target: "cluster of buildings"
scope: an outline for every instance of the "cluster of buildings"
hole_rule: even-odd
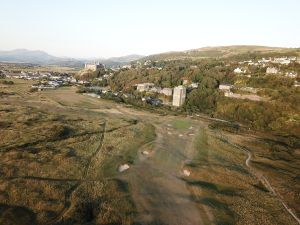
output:
[[[234,85],[228,84],[220,84],[219,86],[219,90],[223,92],[225,97],[241,99],[248,99],[254,101],[266,101],[266,98],[260,96],[256,94],[258,89],[250,87],[243,87],[238,89],[241,91],[246,93],[240,94],[242,93],[236,93],[232,92],[232,89],[235,88]]]
[[[172,96],[173,90],[172,88],[163,88],[157,87],[153,84],[155,83],[140,83],[142,84],[137,84],[136,86],[136,90],[140,92],[144,92],[157,93],[162,94],[166,96]]]
[[[57,88],[61,86],[65,86],[75,84],[79,83],[78,82],[74,77],[68,74],[52,75],[49,72],[47,77],[43,76],[42,78],[38,84],[32,85],[32,88],[37,89],[40,91],[46,89],[53,89]]]
[[[239,64],[245,64],[257,66],[261,66],[265,67],[267,64],[271,63],[275,64],[288,65],[293,62],[300,63],[300,58],[298,57],[292,56],[290,57],[278,57],[270,58],[272,57],[265,59],[267,58],[263,58],[259,60],[255,61],[250,60],[248,61],[239,62]]]
[[[275,66],[271,66],[266,68],[266,74],[284,74],[280,72],[279,68],[273,67]],[[251,76],[247,70],[248,69],[241,68],[237,67],[239,68],[234,69],[234,73],[239,74],[246,75],[244,76],[251,77]],[[290,72],[286,72],[285,75],[286,77],[293,78],[297,78],[297,73],[293,71],[288,71]]]
[[[286,72],[284,73],[279,70],[280,65],[288,65],[293,62],[300,63],[300,58],[298,58],[293,56],[291,57],[279,57],[269,58],[267,59],[265,58],[255,61],[250,60],[248,61],[239,62],[239,64],[244,65],[244,64],[258,66],[263,67],[267,67],[266,70],[266,74],[280,74],[285,75],[290,78],[297,78],[297,73],[293,71]],[[242,68],[238,67],[233,71],[234,73],[244,75],[248,77],[251,77],[250,73],[249,75],[248,67],[244,66],[240,67]],[[277,66],[273,64],[275,64],[280,64]]]
[[[21,71],[21,73],[15,74],[17,73],[11,74],[7,74],[6,72],[6,77],[9,78],[21,79],[30,80],[40,80],[44,79],[45,80],[56,81],[60,83],[64,83],[67,84],[72,83],[76,83],[77,81],[74,77],[66,73],[59,73],[39,72],[27,72]]]
[[[32,88],[40,90],[49,89],[54,89],[61,86],[65,86],[79,83],[73,76],[67,73],[60,73],[40,72],[28,72],[22,71],[19,73],[11,73],[5,72],[1,73],[4,74],[6,78],[22,79],[27,80],[34,80],[38,81],[38,84],[32,85]]]
[[[163,95],[167,97],[172,97],[173,98],[172,105],[178,107],[182,106],[184,104],[186,97],[187,88],[185,86],[181,85],[174,88],[163,88],[157,87],[153,84],[155,83],[143,83],[135,85],[137,91],[142,92],[157,93]],[[193,84],[193,87],[197,87],[197,85]],[[154,99],[149,99],[149,101],[154,101]],[[147,100],[146,97],[145,100]]]
[[[124,69],[139,69],[144,68],[148,70],[162,70],[163,68],[159,66],[154,65],[160,62],[159,61],[155,61],[147,60],[145,62],[137,61],[135,63],[131,64],[127,64],[122,66],[121,68]]]
[[[280,72],[280,70],[278,68],[274,67],[268,67],[266,70],[266,74],[279,74]],[[285,73],[285,75],[286,77],[293,78],[297,78],[297,74],[298,76],[297,72],[291,71],[289,71]],[[282,73],[280,74],[284,74],[284,73]]]

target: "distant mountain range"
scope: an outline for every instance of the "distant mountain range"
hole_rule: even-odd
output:
[[[120,57],[115,57],[106,59],[100,58],[81,59],[53,56],[43,51],[34,51],[23,49],[18,49],[10,51],[0,51],[0,62],[21,63],[41,64],[50,65],[55,65],[75,67],[82,67],[85,62],[99,62],[104,64],[108,67],[121,66],[127,64],[132,61],[141,60],[143,61],[148,60],[171,60],[190,59],[213,58],[225,58],[237,56],[249,55],[253,54],[255,56],[262,55],[260,56],[278,54],[295,55],[300,56],[300,48],[291,48],[269,47],[264,46],[242,45],[237,45],[235,46],[230,46],[208,47],[183,51],[162,53],[148,56],[136,55],[131,55]]]
[[[0,51],[0,62],[19,63],[44,64],[42,65],[56,65],[65,66],[78,67],[82,67],[84,63],[88,62],[92,62],[96,61],[104,64],[109,67],[123,65],[128,63],[139,59],[145,57],[140,55],[131,55],[119,57],[115,57],[106,59],[96,59],[98,58],[90,59],[80,59],[63,57],[59,57],[53,56],[43,51],[38,50],[34,51],[25,49],[15,49],[17,50],[5,51]]]

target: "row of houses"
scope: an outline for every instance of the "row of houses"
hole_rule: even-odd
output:
[[[280,70],[278,68],[274,67],[268,67],[266,70],[266,74],[279,74],[280,72]],[[239,74],[245,74],[247,73],[247,69],[243,68],[239,68],[239,67],[235,69],[234,68],[234,73]],[[297,78],[297,73],[293,71],[290,71],[285,73],[285,76],[291,78]],[[249,77],[251,77],[251,75],[246,75]]]
[[[279,74],[280,72],[278,68],[272,67],[268,67],[266,71],[266,74]],[[285,74],[286,77],[293,78],[297,78],[297,74],[298,76],[297,72],[291,71],[287,72]]]
[[[251,60],[240,62],[238,63],[241,64],[245,64],[259,66],[264,66],[264,68],[267,64],[271,63],[275,64],[288,65],[293,62],[300,63],[300,58],[298,57],[293,56],[289,57],[285,56],[287,57],[276,57],[272,58],[272,57],[265,59],[267,58],[263,58],[259,60],[255,61]]]

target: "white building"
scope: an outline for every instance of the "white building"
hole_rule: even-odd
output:
[[[193,83],[189,85],[189,87],[195,89],[193,88],[198,88],[199,84],[200,83]]]
[[[273,67],[268,67],[266,71],[267,74],[277,74],[279,72],[277,68]]]
[[[142,84],[137,84],[137,91],[142,92],[148,91],[152,88],[154,87],[154,83],[140,83]]]
[[[149,92],[156,93],[160,93],[161,92],[161,88],[159,87],[154,87],[150,88]]]
[[[230,91],[231,89],[232,87],[233,89],[233,85],[229,84],[220,84],[219,86],[219,90],[226,91]]]
[[[174,88],[173,97],[173,106],[179,107],[183,105],[185,101],[186,95],[186,88],[183,86],[178,86]]]
[[[289,61],[291,60],[286,57],[282,57],[280,58],[275,58],[273,61],[273,63],[277,63],[281,64],[286,65],[290,64],[291,61]]]
[[[160,92],[160,94],[163,94],[167,96],[172,96],[173,90],[172,88],[163,88]]]
[[[295,72],[287,72],[286,75],[287,77],[292,78],[297,78],[297,73]]]
[[[133,66],[129,64],[127,65],[122,66],[122,69],[131,69],[132,67]]]
[[[234,71],[234,73],[238,73],[238,74],[242,73],[246,73],[246,70],[240,69],[241,68],[236,68]]]

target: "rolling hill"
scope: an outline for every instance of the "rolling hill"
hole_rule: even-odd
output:
[[[270,55],[271,56],[275,54],[278,55],[293,55],[300,56],[300,48],[291,48],[269,47],[264,46],[244,45],[236,45],[232,46],[226,46],[210,47],[206,47],[184,51],[170,52],[152,55],[145,57],[144,60],[171,60],[190,59],[213,58],[226,58],[238,56],[249,55],[253,54],[257,56],[259,55],[266,56]]]

